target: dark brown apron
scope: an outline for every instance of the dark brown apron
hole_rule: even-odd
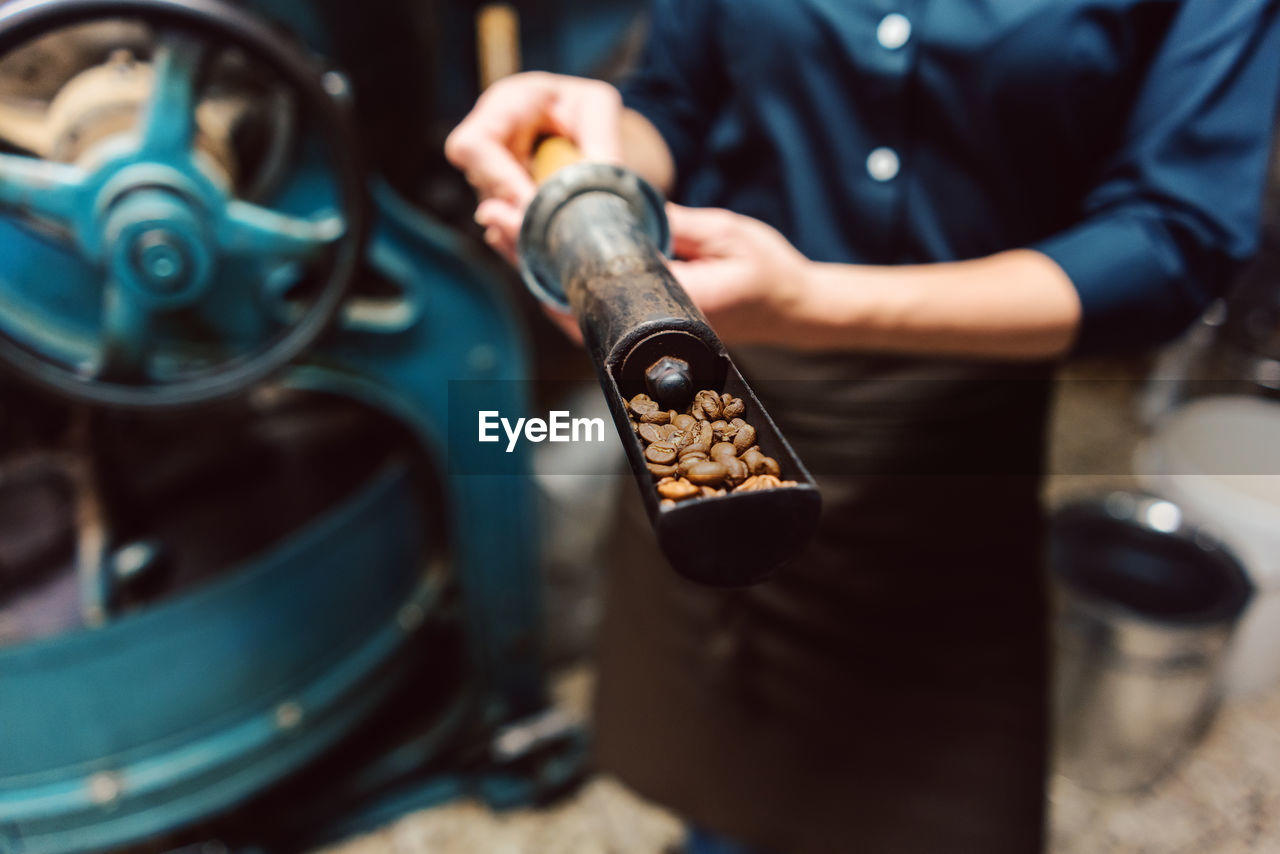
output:
[[[1046,760],[1046,609],[1040,559],[1041,518],[1038,493],[1048,383],[1043,365],[1030,368],[756,352],[738,355],[739,365],[823,488],[825,517],[809,552],[761,587],[720,592],[683,582],[662,561],[632,490],[628,490],[612,554],[600,655],[596,715],[598,763],[642,794],[713,831],[778,854],[967,854],[1031,854],[1042,849]],[[756,529],[741,536],[769,537]]]

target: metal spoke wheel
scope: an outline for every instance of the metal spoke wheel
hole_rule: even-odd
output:
[[[0,153],[0,210],[6,216],[55,226],[81,264],[91,266],[98,293],[77,292],[74,298],[53,298],[60,283],[4,275],[5,260],[0,257],[0,360],[37,384],[74,399],[118,407],[173,407],[203,403],[239,393],[300,356],[325,330],[339,308],[359,263],[367,227],[368,209],[354,127],[322,68],[256,17],[220,0],[23,0],[0,7],[0,56],[56,29],[106,19],[140,19],[156,34],[150,60],[151,88],[131,127],[102,140],[71,163]],[[306,114],[311,149],[323,149],[334,205],[317,204],[303,215],[239,198],[198,143],[197,115],[204,75],[219,52],[235,49],[254,60],[289,88]],[[312,270],[306,297],[281,310],[279,286],[266,271],[283,269]],[[79,315],[82,329],[75,336],[66,332],[65,314]],[[210,322],[221,311],[230,319]]]

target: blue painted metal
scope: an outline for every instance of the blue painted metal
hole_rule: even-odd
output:
[[[111,846],[145,837],[234,804],[323,752],[405,677],[396,670],[397,655],[416,625],[397,619],[407,605],[431,612],[440,582],[424,573],[425,544],[418,521],[423,511],[410,486],[408,466],[399,463],[383,471],[351,498],[257,558],[188,595],[104,626],[0,651],[0,837],[12,851],[72,851]]]
[[[154,328],[144,319],[153,313],[187,307],[207,296],[216,266],[223,259],[247,258],[273,263],[312,259],[344,234],[342,218],[327,211],[314,218],[294,217],[231,197],[202,167],[190,148],[190,65],[166,63],[164,57],[180,53],[175,44],[157,61],[158,94],[137,140],[114,140],[103,152],[105,161],[91,173],[14,155],[0,155],[0,197],[25,211],[69,226],[82,257],[99,270],[109,293],[100,336],[87,335],[79,351],[98,351],[93,370],[111,372],[113,355],[126,349],[141,358],[157,347]],[[45,324],[25,328],[27,344],[55,363],[61,349],[40,339]],[[174,121],[172,110],[185,108],[184,122]],[[168,261],[166,271],[155,270],[156,261]],[[116,311],[131,319],[119,326]],[[130,347],[120,347],[127,337]]]
[[[240,392],[299,355],[323,332],[347,288],[364,240],[366,208],[354,130],[346,110],[317,81],[314,66],[255,17],[217,0],[20,0],[0,6],[0,52],[53,27],[121,15],[139,15],[155,22],[158,36],[152,59],[154,87],[136,128],[102,141],[81,160],[87,167],[52,164],[16,155],[0,155],[0,204],[66,227],[75,250],[100,272],[102,312],[98,330],[61,329],[57,313],[17,328],[0,324],[0,350],[13,367],[59,392],[101,404],[124,406],[190,405]],[[303,218],[234,198],[224,178],[195,147],[195,114],[200,74],[208,54],[202,29],[243,49],[289,82],[311,118],[310,140],[328,145],[328,174],[341,201],[341,213],[322,208]],[[243,291],[237,262],[296,263],[331,254],[332,268],[326,282],[299,317],[246,348],[245,332],[230,318],[219,317],[220,308],[235,303],[237,320],[255,300],[226,300],[224,291]],[[190,331],[176,347],[162,317],[196,303],[208,320],[196,358],[189,349]],[[81,338],[75,349],[91,356],[78,362],[60,362],[66,336]]]
[[[501,406],[522,412],[526,404],[527,358],[518,323],[491,274],[491,259],[474,253],[456,234],[399,198],[388,185],[378,182],[374,187],[377,215],[367,260],[383,277],[401,287],[406,317],[416,318],[406,326],[397,321],[377,329],[349,311],[340,317],[334,335],[311,358],[285,372],[284,382],[295,387],[339,393],[363,401],[399,418],[412,429],[443,471],[449,470],[446,443],[450,383],[503,380]],[[539,661],[540,623],[535,496],[530,478],[521,475],[479,476],[454,475],[447,478],[451,557],[457,566],[473,669],[490,698],[485,717],[490,722],[530,713],[546,702]],[[528,460],[522,455],[513,470],[529,470]]]
[[[325,347],[281,377],[288,386],[348,396],[400,418],[413,432],[436,469],[447,471],[448,384],[455,381],[510,379],[507,405],[516,411],[524,408],[525,351],[517,323],[492,277],[491,261],[468,250],[458,235],[412,208],[383,184],[375,186],[379,215],[369,247],[369,265],[402,290],[403,311],[390,323],[370,323],[351,306]],[[490,726],[532,713],[545,705],[544,677],[539,659],[541,618],[537,578],[536,513],[531,482],[523,476],[456,477],[446,479],[448,560],[459,587],[470,672],[468,726]],[[0,827],[21,830],[28,851],[75,851],[147,837],[241,801],[283,775],[284,769],[313,756],[377,704],[379,691],[343,698],[341,722],[317,734],[287,762],[240,751],[245,732],[265,733],[263,720],[194,745],[180,743],[220,768],[238,768],[236,784],[187,786],[171,782],[147,794],[152,811],[134,814],[120,803],[107,810],[83,803],[95,773],[122,765],[109,741],[88,744],[66,743],[60,756],[78,756],[80,761],[63,766],[61,799],[44,794],[41,774],[1,772]],[[17,659],[0,657],[0,702],[35,731],[45,731],[39,708],[69,703],[94,717],[65,724],[106,737],[116,730],[153,734],[156,743],[168,740],[162,718],[191,712],[184,700],[211,644],[247,650],[275,646],[314,621],[327,624],[332,616],[318,613],[306,597],[283,599],[288,582],[281,581],[278,619],[256,639],[249,632],[262,594],[243,584],[236,587],[244,597],[221,601],[223,626],[189,645],[175,639],[168,621],[147,625],[148,637],[166,639],[153,653],[185,647],[195,663],[188,668],[136,666],[91,680],[59,673],[24,657],[21,670],[48,674],[39,684],[10,680]],[[330,580],[335,585],[384,586],[415,566],[413,560],[378,562],[375,545],[414,530],[414,520],[381,512],[353,518],[348,526],[329,518],[316,521],[312,534],[330,547],[343,543],[344,555],[361,555],[359,575],[314,563],[318,553],[298,557],[278,568],[302,587],[301,573]],[[240,675],[253,683],[221,688],[226,715],[255,706],[256,668]],[[99,692],[114,698],[124,683],[149,701],[124,709],[101,704]],[[395,802],[422,803],[428,792],[454,791],[436,780],[397,794]],[[148,755],[145,747],[136,751],[148,768],[185,765],[186,760]],[[27,760],[58,766],[36,739]],[[283,683],[288,666],[260,671],[267,683]],[[296,187],[289,195],[291,205],[305,206],[308,190]],[[19,691],[29,705],[12,705],[3,688]],[[85,654],[107,648],[80,639]],[[107,625],[107,633],[133,623],[128,620]],[[12,767],[0,749],[0,770]],[[49,811],[32,813],[32,804],[45,804]],[[531,780],[521,788],[501,790],[533,792]],[[0,733],[10,730],[0,711]],[[12,272],[19,274],[30,267],[19,262]],[[246,570],[232,570],[227,578],[239,578]]]
[[[421,678],[401,653],[414,624],[396,619],[407,610],[440,619],[439,587],[423,578],[422,556],[429,546],[442,549],[456,597],[470,680],[430,742],[445,745],[457,726],[474,733],[538,713],[547,702],[541,661],[537,512],[527,461],[518,450],[512,476],[446,474],[440,483],[446,527],[440,544],[421,540],[422,509],[399,466],[383,472],[339,507],[208,586],[95,629],[0,652],[0,852],[76,852],[138,841],[245,802],[349,733],[404,679]],[[69,248],[40,225],[0,216],[0,325],[41,358],[73,367],[110,361],[123,371],[165,381],[165,356],[245,359],[292,308],[284,298],[301,262],[343,236],[340,189],[318,138],[306,136],[289,180],[262,207],[234,198],[191,149],[193,77],[202,53],[200,40],[174,34],[157,56],[158,88],[139,130],[102,144],[91,170],[0,154],[0,205],[64,225],[72,239]],[[410,428],[432,470],[448,473],[449,387],[454,383],[502,380],[496,406],[523,411],[528,358],[519,325],[497,284],[493,258],[370,178],[375,215],[364,262],[401,292],[371,311],[358,300],[346,303],[324,343],[279,375],[286,386],[338,395],[375,407]],[[447,769],[417,784],[402,785],[338,829],[472,791],[505,805],[533,798],[540,783],[559,784],[575,775],[583,755],[580,738],[540,771],[468,773]],[[313,45],[327,50],[342,34],[324,31],[295,0],[257,0],[253,5],[291,23]],[[604,39],[571,40],[593,57],[636,3],[609,3]],[[590,60],[558,42],[542,66],[581,71]],[[200,340],[170,320],[178,313],[199,317]]]

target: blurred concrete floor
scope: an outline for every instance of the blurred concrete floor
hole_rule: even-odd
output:
[[[1176,770],[1146,794],[1135,796],[1103,796],[1083,790],[1059,776],[1051,782],[1052,854],[1272,854],[1280,851],[1280,691],[1263,697],[1226,706],[1206,738]],[[665,854],[679,851],[683,828],[676,817],[639,798],[613,779],[602,775],[562,802],[548,809],[496,813],[470,800],[412,814],[375,833],[332,847],[326,854]],[[584,702],[591,675],[581,668],[562,679],[561,692],[573,706]]]
[[[1280,854],[1280,689],[1265,696],[1226,704],[1205,738],[1181,765],[1144,795],[1104,796],[1083,790],[1060,776],[1051,780],[1052,854]],[[683,828],[676,817],[634,795],[617,781],[603,775],[588,782],[581,790],[553,807],[496,814],[474,802],[462,802],[410,815],[377,832],[331,848],[332,854],[661,854],[679,851]],[[1140,385],[1131,378],[1146,373],[1140,364],[1104,364],[1075,366],[1059,384],[1051,435],[1051,472],[1045,495],[1053,503],[1111,488],[1132,487],[1129,459],[1140,432],[1133,401]],[[585,716],[592,674],[580,666],[563,675],[555,685],[560,703]]]

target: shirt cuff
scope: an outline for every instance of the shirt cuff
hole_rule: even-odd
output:
[[[1163,343],[1180,333],[1208,304],[1210,295],[1194,283],[1172,234],[1157,218],[1124,212],[1100,215],[1030,246],[1055,261],[1065,272],[1077,290],[1082,306],[1081,325],[1072,354],[1085,355],[1135,350]]]

